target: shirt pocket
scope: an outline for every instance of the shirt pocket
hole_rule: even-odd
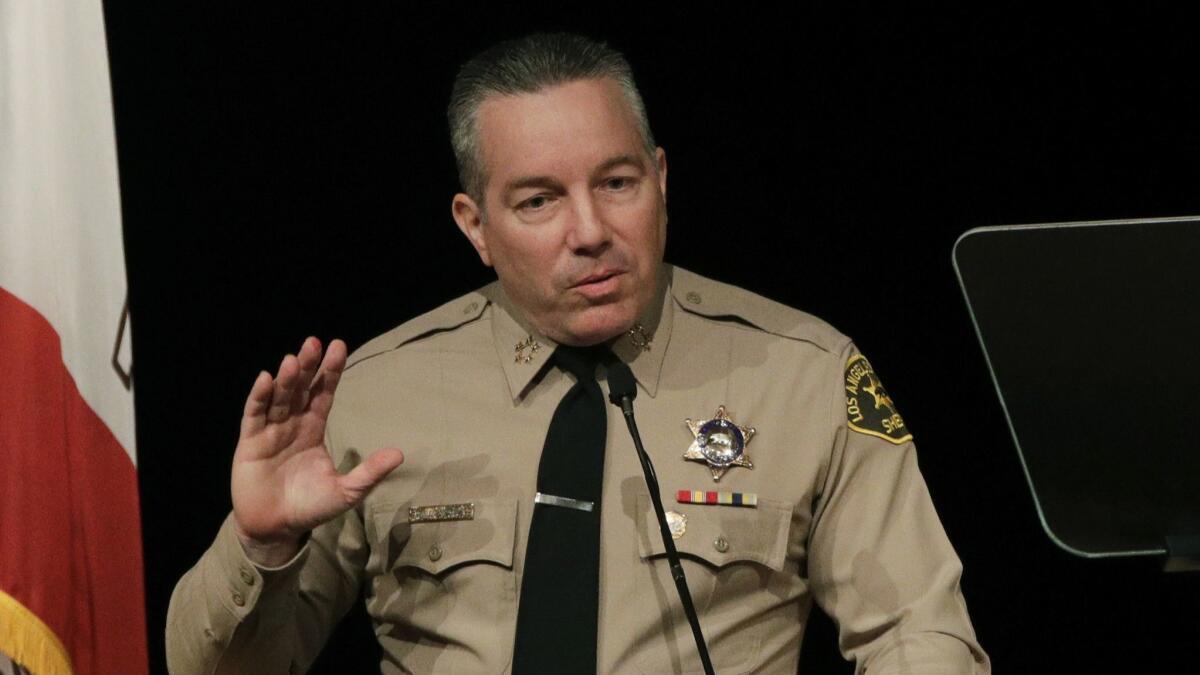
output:
[[[787,585],[786,576],[795,573],[795,565],[788,564],[787,549],[792,510],[789,504],[760,499],[754,508],[716,505],[664,504],[664,509],[684,516],[683,533],[674,540],[716,671],[737,672],[756,663],[765,628],[773,623],[762,618],[780,610],[779,589]],[[640,662],[646,672],[703,672],[671,574],[656,516],[648,494],[638,498],[638,552],[643,568],[638,575],[640,596],[665,600],[673,618],[675,646],[650,648]]]
[[[382,508],[383,513],[376,516],[376,522],[400,520],[408,531],[407,541],[399,551],[392,566],[411,566],[432,575],[440,575],[460,565],[488,563],[511,569],[513,564],[516,518],[516,504],[515,500],[477,500],[470,502],[474,513],[470,519],[456,520],[428,521],[408,523],[408,503],[398,508]]]
[[[367,534],[375,542],[379,573],[372,578],[373,591],[372,610],[380,643],[394,653],[405,653],[416,662],[431,658],[440,668],[454,664],[456,669],[473,672],[491,671],[497,664],[507,664],[511,656],[511,640],[495,640],[497,634],[511,634],[515,629],[516,589],[513,561],[518,502],[514,499],[472,500],[474,515],[469,519],[409,523],[408,507],[431,504],[427,501],[377,504],[371,508]]]

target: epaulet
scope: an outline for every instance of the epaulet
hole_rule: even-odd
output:
[[[838,353],[849,343],[849,339],[827,323],[812,315],[766,298],[747,290],[712,280],[678,267],[673,267],[671,293],[678,307],[684,311],[718,321],[732,321],[783,337],[808,342],[828,352]]]
[[[486,294],[488,286],[462,296],[418,316],[372,339],[354,351],[348,358],[347,369],[365,360],[435,334],[453,330],[477,320],[482,316],[489,301]]]

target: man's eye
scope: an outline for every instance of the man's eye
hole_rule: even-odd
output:
[[[518,207],[523,210],[539,210],[544,207],[549,203],[549,199],[544,195],[537,195],[526,200],[520,203]]]
[[[632,179],[625,177],[613,177],[605,180],[604,187],[609,190],[620,190],[626,188],[632,183]]]

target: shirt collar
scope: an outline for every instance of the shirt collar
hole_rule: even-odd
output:
[[[535,386],[557,344],[534,329],[497,282],[483,290],[492,307],[493,342],[514,403],[520,401],[531,387]],[[645,348],[637,346],[643,336],[626,334],[617,338],[612,345],[613,352],[629,366],[640,386],[651,398],[656,395],[664,359],[671,333],[674,308],[669,291],[670,281],[670,268],[663,263],[657,276],[655,301],[638,321],[649,341]]]

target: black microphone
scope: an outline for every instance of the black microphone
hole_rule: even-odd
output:
[[[628,365],[617,359],[607,364],[607,375],[610,401],[622,410],[639,458],[660,528],[660,532],[668,559],[671,572],[684,610],[689,622],[706,675],[714,675],[714,671],[681,563],[665,515],[656,474],[640,438],[634,418],[632,402],[637,392],[635,379]]]
[[[621,408],[626,415],[632,415],[632,400],[636,398],[637,392],[635,379],[628,365],[618,359],[609,364],[607,370],[607,378],[609,389],[609,399],[615,405]]]

